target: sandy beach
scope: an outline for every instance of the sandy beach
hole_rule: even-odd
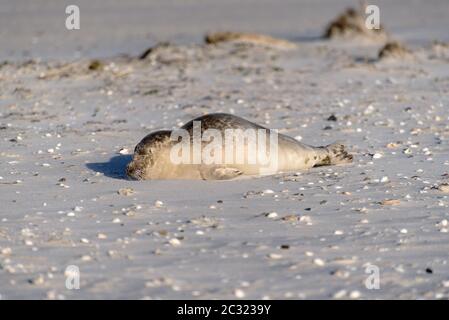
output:
[[[449,32],[449,6],[446,0],[418,1],[377,1],[388,38],[381,41],[363,38],[322,39],[326,25],[349,6],[358,6],[356,1],[178,1],[77,1],[81,12],[81,30],[65,29],[65,8],[71,1],[10,1],[0,6],[0,193],[0,299],[449,299]],[[128,180],[124,173],[136,144],[153,130],[178,128],[195,117],[212,112],[232,113],[318,147],[342,140],[355,159],[351,165],[321,167],[260,178],[226,181]],[[222,30],[254,32],[288,40],[297,48],[232,42],[207,45],[202,42],[206,32]],[[72,291],[66,287],[68,265],[79,267],[80,288]],[[366,285],[370,265],[378,268],[380,288],[369,289]],[[393,39],[404,45],[404,52],[393,51],[379,58],[379,51]],[[149,47],[154,48],[144,60],[138,57]]]

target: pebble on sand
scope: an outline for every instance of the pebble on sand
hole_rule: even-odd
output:
[[[122,155],[127,155],[129,154],[129,150],[126,148],[122,148],[117,152]]]
[[[277,260],[282,259],[282,255],[280,254],[275,253],[271,253],[266,256],[270,259]]]
[[[117,192],[119,195],[128,196],[133,194],[134,192],[135,191],[131,188],[122,188],[117,191]]]
[[[173,246],[177,246],[181,245],[181,241],[180,240],[176,238],[173,238],[169,240],[169,244]]]
[[[278,214],[275,212],[269,212],[271,213],[266,213],[265,215],[267,218],[274,219],[278,217]]]
[[[6,248],[2,248],[0,251],[1,254],[7,256],[5,255],[10,255],[12,252],[11,248],[7,247]]]
[[[324,266],[325,264],[324,260],[320,259],[321,258],[317,258],[313,260],[314,264],[318,265],[319,266]]]
[[[246,296],[245,292],[241,289],[235,289],[234,292],[235,297],[238,298],[244,298]]]
[[[157,208],[161,208],[164,204],[162,201],[158,200],[157,199],[154,203],[154,206]]]

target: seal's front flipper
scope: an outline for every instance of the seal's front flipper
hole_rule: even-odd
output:
[[[204,180],[228,180],[233,179],[243,174],[243,172],[235,168],[227,167],[216,167],[203,171],[202,171],[201,175]]]

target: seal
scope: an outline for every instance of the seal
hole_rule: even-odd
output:
[[[162,130],[151,133],[142,139],[135,148],[132,161],[127,165],[126,172],[127,176],[136,180],[159,179],[186,179],[225,180],[240,177],[249,177],[299,171],[318,166],[343,164],[352,162],[353,156],[347,152],[342,144],[336,143],[325,146],[315,147],[304,144],[291,137],[279,133],[237,116],[224,113],[215,113],[202,116],[190,121],[177,130]],[[195,150],[203,152],[195,161]],[[182,148],[186,142],[181,140],[187,140],[187,149]],[[179,154],[182,154],[184,161],[180,161]],[[211,156],[213,161],[207,160],[207,156]],[[200,143],[196,150],[195,143]]]

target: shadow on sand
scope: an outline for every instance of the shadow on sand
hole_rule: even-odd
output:
[[[132,155],[118,155],[110,158],[108,162],[98,163],[86,163],[86,167],[94,171],[102,173],[106,176],[111,178],[120,179],[127,179],[125,172],[127,164],[132,160]]]

